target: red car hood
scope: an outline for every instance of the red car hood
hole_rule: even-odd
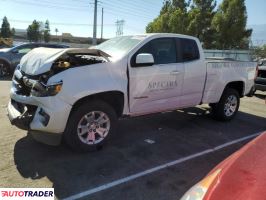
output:
[[[208,190],[204,200],[261,200],[266,199],[266,132],[254,140],[249,143],[241,149],[228,158],[215,168],[210,174],[218,169],[221,169],[221,173],[219,175],[216,180]]]

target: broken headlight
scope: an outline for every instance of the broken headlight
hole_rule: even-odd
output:
[[[38,82],[35,82],[32,88],[32,94],[33,96],[42,97],[54,96],[58,94],[61,91],[63,83],[61,80],[60,82],[47,85],[45,85],[37,81]]]

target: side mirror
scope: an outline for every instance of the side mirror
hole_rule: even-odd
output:
[[[146,53],[140,53],[142,54],[138,54],[136,57],[136,66],[152,66],[154,63],[154,58],[152,54]]]

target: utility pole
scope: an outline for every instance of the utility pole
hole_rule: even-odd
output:
[[[92,45],[97,45],[97,12],[98,0],[95,0],[94,3],[94,17],[93,32],[93,36]]]
[[[104,13],[104,9],[102,6],[102,12],[101,25],[101,42],[103,39],[103,21]]]
[[[57,39],[57,35],[59,31],[58,28],[55,28],[56,36]],[[60,40],[58,36],[58,40],[57,43],[59,43],[59,39]]]
[[[117,29],[116,36],[120,36],[123,35],[123,28],[125,21],[126,20],[118,20],[114,23],[116,23]]]

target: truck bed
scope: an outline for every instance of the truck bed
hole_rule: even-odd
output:
[[[213,103],[218,102],[224,89],[226,84],[233,81],[236,82],[243,82],[245,90],[243,92],[240,96],[244,96],[248,94],[254,85],[254,78],[255,76],[257,63],[253,62],[235,61],[231,59],[217,58],[206,58],[206,66],[207,70],[205,88],[202,103]]]

